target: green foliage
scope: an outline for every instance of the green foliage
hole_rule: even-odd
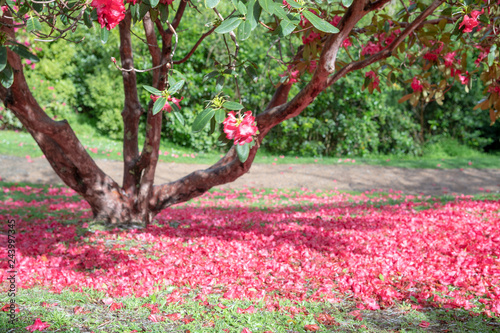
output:
[[[486,111],[472,110],[481,95],[481,86],[474,84],[471,93],[466,94],[461,86],[448,91],[443,107],[431,101],[425,108],[422,129],[419,109],[411,107],[409,103],[398,104],[397,100],[407,93],[395,85],[393,90],[382,87],[382,93],[369,94],[360,90],[365,78],[363,72],[356,72],[339,81],[333,89],[318,96],[314,103],[305,110],[300,117],[289,119],[272,130],[261,146],[270,153],[309,156],[365,156],[373,154],[401,155],[406,154],[419,155],[429,146],[443,139],[456,139],[460,143],[479,150],[499,148],[500,125],[490,126]],[[109,60],[112,56],[118,59],[118,29],[111,30],[106,44],[101,43],[100,29],[93,28],[83,42],[77,44],[60,41],[38,45],[44,48],[36,54],[42,59],[33,70],[26,65],[26,76],[36,98],[49,115],[58,119],[68,119],[77,132],[95,132],[113,139],[121,139],[123,135],[121,112],[124,100],[121,73]],[[202,130],[193,134],[191,127],[195,119],[206,107],[206,101],[211,100],[216,89],[216,77],[210,77],[209,73],[214,72],[224,86],[218,88],[234,102],[241,102],[245,109],[258,114],[269,102],[276,83],[269,80],[285,72],[286,68],[268,60],[265,52],[276,39],[276,35],[264,33],[250,43],[241,43],[240,57],[247,60],[236,68],[241,100],[236,95],[233,74],[221,74],[221,66],[216,66],[214,59],[223,62],[227,56],[222,33],[208,36],[189,61],[174,67],[186,77],[186,84],[178,93],[185,97],[181,103],[181,112],[186,122],[173,121],[174,113],[169,114],[163,123],[162,140],[199,151],[226,149],[219,147],[217,139],[220,133],[209,134],[210,126],[207,122]],[[188,53],[201,34],[207,30],[204,24],[212,20],[212,15],[190,11],[185,14],[179,30],[181,39],[176,52],[177,60]],[[152,66],[146,46],[134,36],[134,59],[136,68],[148,68]],[[151,85],[151,72],[137,74],[140,100],[145,109],[150,103],[150,95],[141,85]],[[278,9],[269,7],[270,1],[248,1],[247,20],[251,3],[260,4],[257,9],[263,8],[262,16]],[[3,113],[0,126],[19,129],[19,124],[11,120],[8,113]],[[134,34],[143,38],[139,23],[134,29]],[[293,86],[292,94],[298,90],[300,81]],[[145,117],[141,117],[141,126],[144,131]],[[84,35],[74,34],[76,41]]]

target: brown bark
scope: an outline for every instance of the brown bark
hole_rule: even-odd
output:
[[[137,79],[136,72],[132,70],[130,71],[122,71],[125,95],[124,108],[122,112],[122,116],[124,125],[123,150],[124,167],[123,184],[122,186],[124,190],[130,197],[134,197],[137,193],[137,186],[140,180],[140,174],[134,171],[135,166],[139,158],[138,143],[138,130],[140,117],[143,110],[138,98],[137,89]],[[120,39],[120,52],[122,67],[125,69],[131,69],[134,67],[131,35],[130,31],[131,25],[131,17],[130,10],[128,10],[124,19],[119,25]]]

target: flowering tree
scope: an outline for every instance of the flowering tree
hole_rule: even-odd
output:
[[[379,90],[382,78],[390,88],[396,83],[411,86],[413,92],[400,98],[415,105],[421,101],[442,103],[449,88],[456,82],[467,87],[480,78],[485,88],[485,98],[476,106],[489,112],[493,123],[500,115],[500,69],[498,58],[499,5],[489,0],[469,0],[462,2],[440,0],[411,2],[382,0],[301,1],[245,0],[206,0],[203,4],[190,0],[104,0],[64,2],[58,0],[17,2],[6,0],[2,9],[0,59],[0,98],[33,136],[56,172],[66,184],[83,196],[92,208],[95,218],[114,223],[147,223],[161,210],[200,195],[215,186],[233,181],[248,171],[263,139],[272,128],[284,120],[297,116],[321,93],[355,70],[365,70],[365,82],[360,89]],[[53,121],[36,102],[24,77],[22,58],[37,62],[37,57],[17,39],[16,32],[21,26],[38,40],[71,39],[71,33],[78,28],[94,29],[95,21],[99,24],[102,41],[106,41],[110,30],[118,27],[120,35],[120,62],[111,59],[122,73],[125,92],[123,112],[124,134],[123,140],[124,174],[122,186],[103,172],[89,156],[66,121]],[[181,107],[182,77],[183,66],[210,33],[224,35],[227,64],[220,60],[217,69],[206,76],[206,80],[216,80],[213,98],[192,124],[193,131],[199,131],[209,124],[215,129],[219,126],[222,130],[221,140],[231,141],[231,148],[217,163],[205,170],[199,170],[168,184],[153,185],[158,156],[163,112],[173,112],[178,121],[183,122]],[[257,66],[241,58],[239,46],[265,31],[278,38],[270,47],[282,48],[282,41],[288,41],[290,60],[272,57],[286,68],[266,108],[258,113],[246,110],[239,95],[239,85],[244,84],[237,72],[245,72],[251,78],[245,82],[252,85]],[[211,11],[213,19],[188,54],[181,58],[175,52],[178,44],[183,42],[182,33],[177,31],[186,10]],[[145,39],[137,42],[147,44],[153,66],[147,69],[135,69],[131,29],[132,25],[143,25]],[[147,113],[146,139],[141,152],[138,147],[139,121],[142,113]],[[152,71],[152,82],[148,86],[137,87],[137,74],[145,71]],[[145,110],[139,101],[138,89],[146,89],[151,95],[149,106]],[[234,96],[222,96],[221,91],[224,84],[233,86]],[[302,81],[301,89],[290,97],[291,86],[298,81]]]

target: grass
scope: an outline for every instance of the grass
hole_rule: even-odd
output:
[[[226,329],[230,332],[240,333],[246,327],[252,332],[305,332],[306,325],[318,325],[321,332],[374,332],[381,333],[398,332],[402,333],[417,332],[497,332],[500,327],[498,320],[456,309],[446,309],[426,308],[417,310],[407,303],[395,304],[389,308],[375,311],[357,310],[352,302],[345,300],[340,303],[323,302],[319,303],[307,302],[295,303],[289,300],[280,301],[281,311],[267,310],[264,301],[234,300],[219,300],[217,295],[209,295],[205,303],[188,295],[184,304],[168,303],[163,298],[173,289],[157,293],[145,298],[133,297],[125,297],[112,300],[124,304],[122,309],[110,311],[110,306],[103,303],[106,298],[106,294],[89,289],[78,292],[64,290],[58,294],[37,287],[30,289],[22,289],[17,293],[16,302],[19,306],[20,314],[15,325],[9,324],[6,313],[0,313],[0,332],[25,332],[24,328],[32,324],[35,318],[41,318],[52,325],[44,332],[114,332],[127,333],[135,330],[140,332],[221,332]],[[149,319],[150,311],[144,304],[157,304],[159,312],[169,315],[179,314],[177,320],[167,319],[161,322],[154,322]],[[256,309],[255,313],[238,314],[238,308],[247,310],[251,305]],[[7,303],[7,299],[4,293],[0,298],[0,303]],[[425,328],[420,327],[426,323],[430,324]],[[221,308],[217,304],[222,304],[225,308]]]
[[[336,165],[358,165],[362,164],[391,167],[445,169],[473,168],[482,169],[486,168],[497,169],[500,165],[500,154],[485,154],[449,141],[444,141],[440,143],[427,146],[423,156],[373,155],[362,157],[299,157],[292,154],[281,156],[260,150],[256,156],[255,163],[268,164],[313,164]],[[11,155],[23,157],[29,156],[32,158],[41,157],[42,153],[31,136],[26,132],[0,131],[0,155]],[[197,152],[169,143],[162,142],[160,149],[160,161],[193,164],[213,164],[220,158],[223,153],[215,151],[205,152]],[[122,161],[122,142],[96,135],[84,134],[78,136],[92,158]]]

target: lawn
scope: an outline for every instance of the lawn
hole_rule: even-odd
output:
[[[198,199],[165,211],[147,228],[127,230],[107,228],[101,224],[92,222],[88,205],[67,188],[1,183],[0,197],[1,243],[7,245],[8,220],[14,220],[17,287],[18,323],[9,325],[7,312],[0,312],[0,332],[6,332],[13,328],[23,332],[38,319],[47,325],[45,332],[299,332],[315,331],[330,332],[497,332],[500,328],[500,195],[488,194],[480,197],[462,196],[431,197],[381,193],[377,191],[362,193],[342,193],[330,191],[244,189],[231,191],[213,190]],[[7,246],[0,247],[2,282],[0,305],[7,304]]]
[[[487,168],[498,169],[500,164],[500,155],[482,153],[463,146],[453,146],[451,155],[445,151],[439,151],[442,147],[434,145],[434,149],[427,149],[425,156],[409,156],[373,155],[362,157],[306,157],[298,156],[292,153],[285,155],[274,154],[261,150],[257,154],[255,163],[268,164],[313,164],[317,163],[331,165],[335,164],[348,165],[366,164],[393,167],[454,169],[465,168]],[[28,161],[43,155],[34,140],[28,133],[10,131],[0,131],[0,155],[13,155],[23,157]],[[195,164],[213,164],[221,158],[224,151],[197,152],[174,144],[162,142],[159,155],[160,161]],[[97,159],[122,160],[122,143],[108,138],[96,135],[82,134],[79,138],[90,156]]]

